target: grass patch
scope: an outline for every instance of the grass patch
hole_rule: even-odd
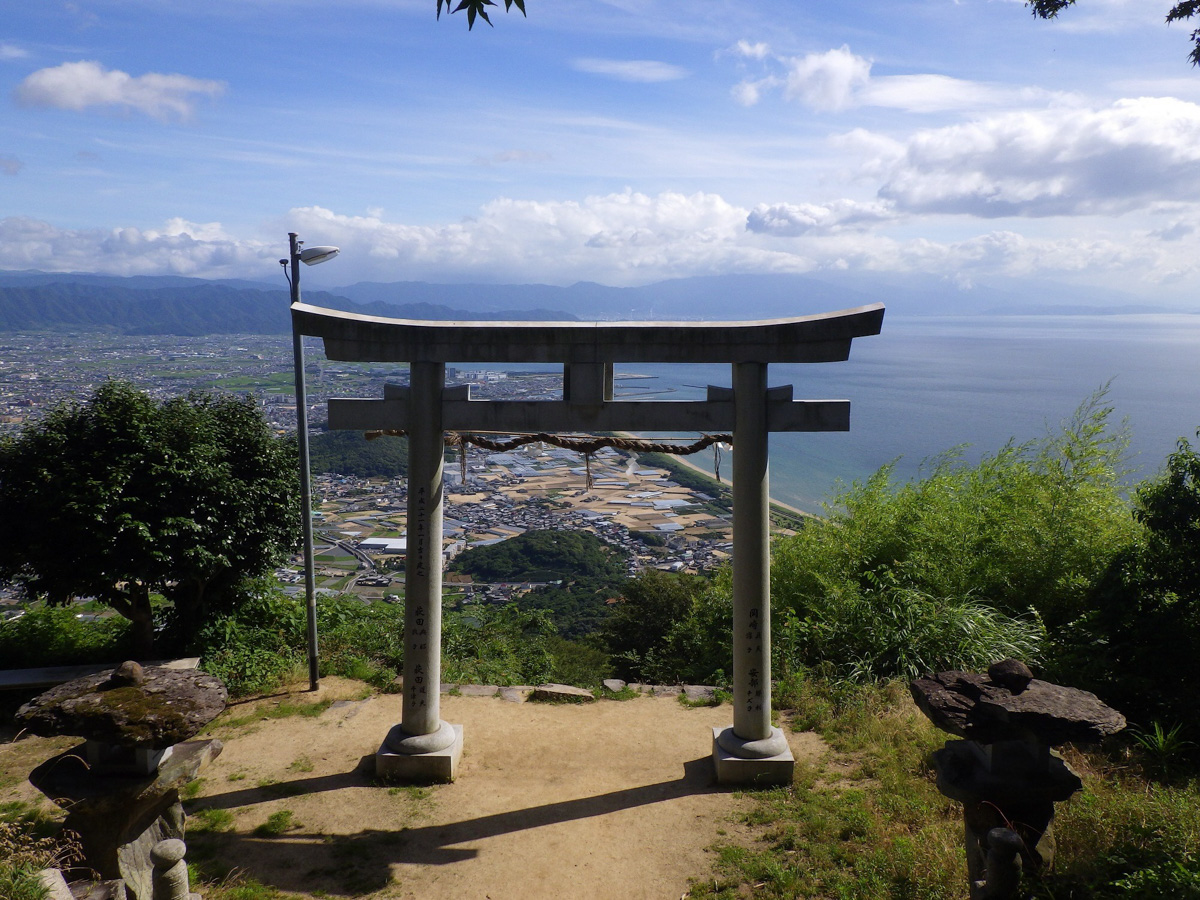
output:
[[[205,778],[197,778],[186,784],[180,791],[180,798],[185,801],[194,799],[199,796],[203,788],[205,782]]]
[[[235,817],[229,810],[216,808],[205,808],[189,812],[188,821],[188,832],[213,833],[227,832],[233,829],[235,822]]]
[[[334,701],[331,698],[315,702],[284,700],[276,703],[259,705],[250,712],[240,715],[222,715],[209,726],[210,731],[217,728],[236,729],[267,719],[281,719],[296,716],[308,718],[316,718],[326,711]]]
[[[272,813],[265,822],[255,827],[253,832],[256,836],[265,837],[274,837],[279,836],[300,825],[294,821],[294,815],[292,811],[284,809]]]
[[[311,773],[314,769],[314,763],[306,756],[301,756],[288,765],[289,770],[304,773]]]

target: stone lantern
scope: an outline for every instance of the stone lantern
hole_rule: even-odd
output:
[[[30,775],[30,782],[68,812],[64,826],[79,835],[86,863],[106,879],[122,879],[136,900],[152,900],[153,850],[161,841],[183,838],[184,816],[179,793],[223,749],[219,740],[188,741],[225,708],[227,692],[219,678],[195,672],[126,662],[114,670],[80,678],[52,688],[20,708],[15,719],[19,725],[40,736],[77,735],[87,742],[40,764]]]
[[[1125,718],[1088,692],[1037,680],[1022,662],[1010,659],[991,665],[986,675],[956,671],[944,672],[914,680],[909,687],[917,706],[937,727],[958,737],[933,754],[938,789],[946,796],[963,804],[967,863],[972,900],[995,900],[1014,896],[1018,864],[1027,872],[1035,872],[1053,860],[1054,845],[1051,828],[1055,802],[1066,800],[1083,787],[1079,777],[1052,748],[1067,743],[1094,743],[1125,728]]]

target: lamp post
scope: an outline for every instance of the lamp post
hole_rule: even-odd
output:
[[[307,617],[307,649],[311,690],[316,691],[319,685],[319,672],[317,642],[314,549],[311,506],[312,500],[306,386],[302,337],[293,320],[292,326],[300,484],[303,501],[302,514],[303,544]],[[303,244],[296,233],[289,233],[290,250],[289,258],[279,260],[289,281],[291,305],[300,302],[300,263],[315,265],[331,259],[339,253],[339,247],[321,246],[301,250]]]

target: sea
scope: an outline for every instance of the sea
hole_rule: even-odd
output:
[[[934,458],[958,447],[969,462],[999,450],[1007,441],[1026,442],[1053,432],[1096,392],[1107,389],[1104,404],[1112,407],[1111,427],[1129,429],[1128,484],[1158,473],[1180,437],[1194,438],[1200,423],[1200,314],[1147,314],[1143,315],[1051,316],[887,317],[880,335],[855,339],[847,362],[770,366],[769,385],[793,384],[795,399],[848,399],[851,403],[851,430],[840,433],[775,433],[770,438],[770,491],[773,498],[817,514],[840,486],[864,479],[888,463],[897,482],[918,477]],[[727,365],[616,365],[618,398],[699,399],[708,385],[730,386],[732,372]],[[712,453],[701,452],[692,461],[712,471]],[[721,471],[732,470],[727,455]]]

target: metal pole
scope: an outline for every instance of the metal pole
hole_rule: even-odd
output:
[[[316,691],[319,686],[319,670],[317,636],[317,615],[315,589],[314,548],[312,521],[312,497],[305,369],[302,336],[297,330],[293,319],[292,326],[300,485],[302,500],[302,518],[307,618],[307,649],[309,668],[310,690]],[[300,303],[300,243],[296,233],[290,233],[291,304]]]

